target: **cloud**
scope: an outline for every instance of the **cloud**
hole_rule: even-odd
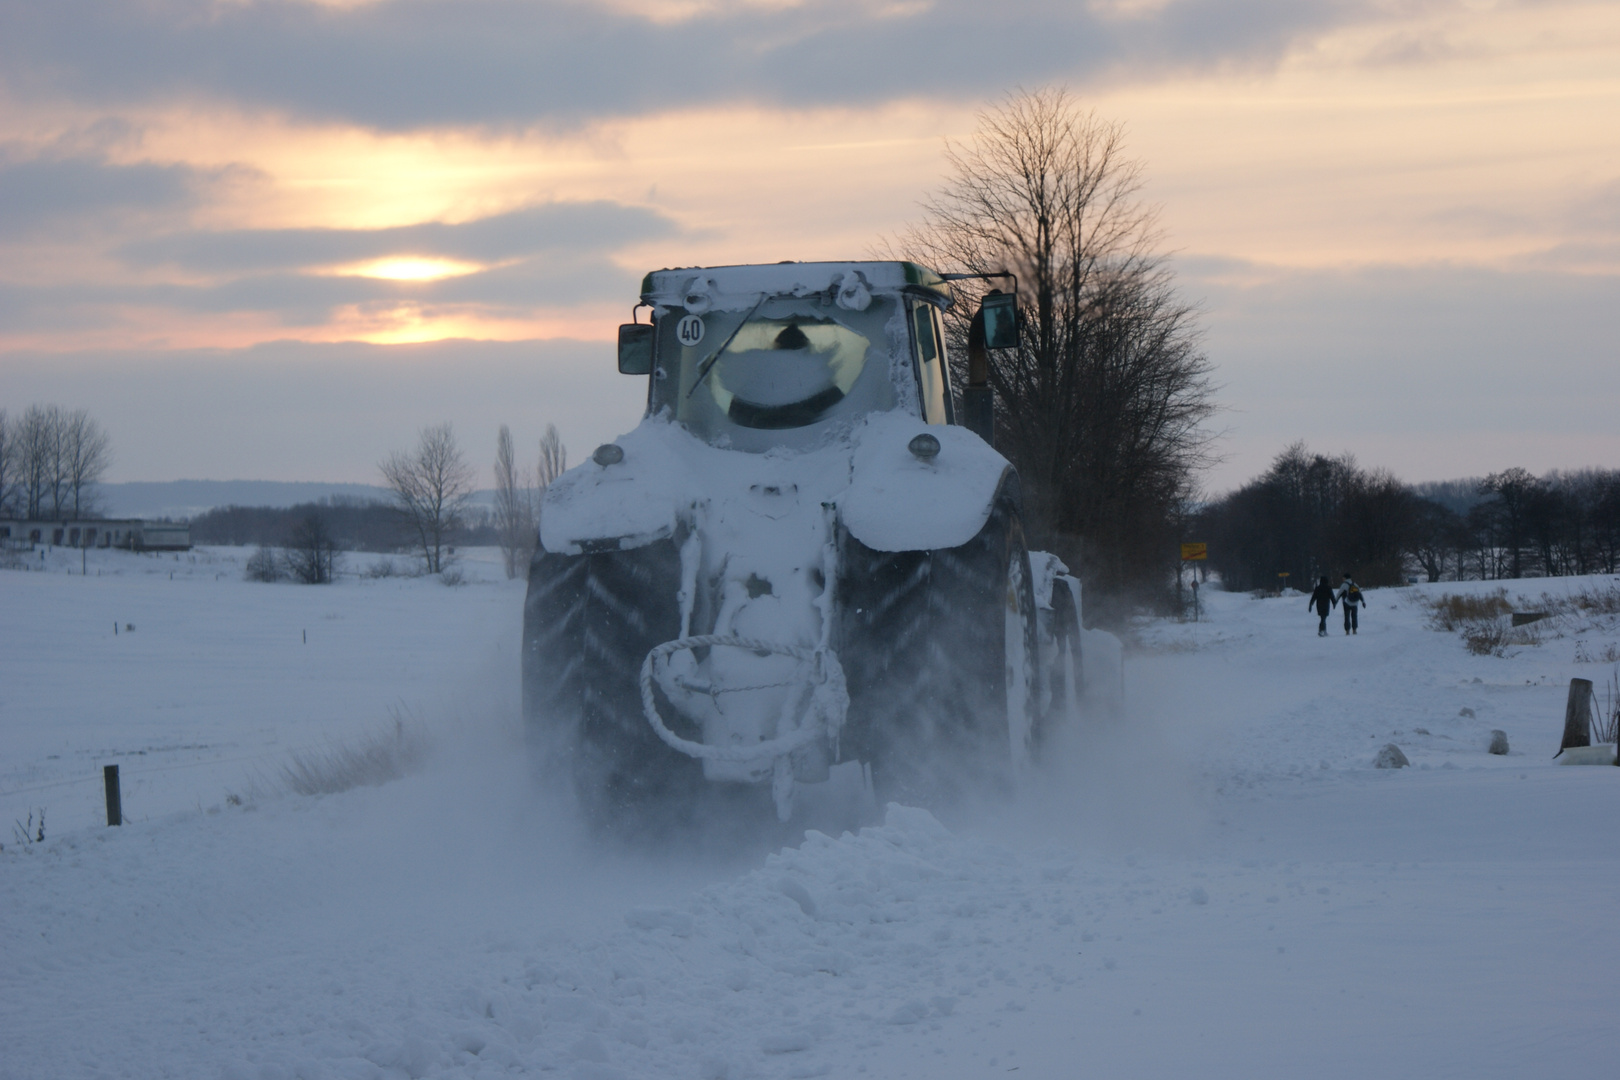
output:
[[[152,265],[171,265],[193,271],[219,273],[301,269],[355,263],[391,255],[408,254],[490,263],[546,252],[613,250],[639,241],[670,236],[678,230],[672,220],[654,210],[601,200],[534,206],[458,224],[432,222],[382,229],[313,228],[309,229],[188,231],[134,242],[119,251],[130,262]]]
[[[617,300],[630,304],[639,293],[640,275],[623,269],[599,252],[552,253],[479,272],[430,282],[405,282],[364,277],[276,272],[246,274],[205,284],[167,283],[40,285],[16,282],[0,283],[0,323],[12,332],[67,331],[90,326],[117,326],[127,310],[157,310],[204,315],[243,313],[268,314],[285,327],[319,326],[331,320],[339,309],[356,306],[388,307],[407,302],[420,308],[424,317],[470,311],[491,318],[525,318],[544,310]]]
[[[1272,63],[1304,35],[1381,11],[1375,0],[1178,0],[1138,9],[1052,0],[1003,5],[967,0],[890,5],[844,0],[785,5],[724,2],[682,19],[657,21],[609,5],[563,0],[389,0],[338,7],[309,0],[149,0],[135,5],[118,0],[0,0],[0,85],[15,102],[69,102],[101,110],[148,104],[229,102],[245,110],[271,109],[308,120],[398,130],[472,125],[523,128],[736,102],[810,107],[852,105],[920,95],[972,100],[1011,86],[1123,73],[1134,77],[1176,68]]]
[[[1582,233],[1601,232],[1612,236],[1620,234],[1620,178],[1608,181],[1577,200],[1570,212],[1569,219],[1572,227]]]
[[[187,281],[153,281],[147,272],[137,280],[40,284],[20,277],[0,282],[0,323],[13,333],[116,326],[134,309],[202,314],[259,313],[290,327],[320,326],[342,308],[412,303],[430,314],[451,309],[494,317],[524,318],[545,310],[637,296],[639,277],[615,264],[611,254],[644,241],[679,234],[679,226],[656,210],[600,200],[532,206],[463,223],[430,222],[379,229],[185,230],[129,242],[115,250],[125,262],[142,271],[180,270]],[[74,169],[88,170],[95,181],[56,195],[59,206],[48,219],[17,208],[18,224],[43,229],[42,222],[89,214],[96,182],[108,190],[99,204],[116,210],[138,204],[149,207],[188,207],[194,199],[197,178],[183,169],[170,173],[155,165],[146,185],[129,180],[124,169],[73,160]],[[398,255],[436,257],[475,264],[486,268],[434,281],[402,281],[316,271]],[[20,206],[41,207],[50,197],[44,193]],[[13,208],[0,209],[0,239]],[[7,172],[0,167],[0,197],[7,191]]]
[[[0,242],[48,236],[55,240],[156,220],[177,223],[192,209],[214,197],[223,186],[252,175],[248,169],[202,169],[182,164],[147,162],[115,165],[95,151],[63,153],[54,148],[42,150],[14,145],[0,146]]]

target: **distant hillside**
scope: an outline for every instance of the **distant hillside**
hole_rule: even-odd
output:
[[[109,517],[189,519],[220,507],[230,506],[283,508],[329,500],[387,501],[390,497],[387,489],[376,485],[309,482],[181,480],[166,482],[130,482],[98,485],[100,511]],[[492,491],[478,491],[471,500],[476,507],[492,504]]]
[[[264,506],[281,508],[338,497],[369,501],[386,499],[389,493],[382,487],[360,484],[332,484],[308,482],[182,480],[166,482],[138,482],[103,484],[99,486],[100,508],[108,517],[189,518],[221,506]]]

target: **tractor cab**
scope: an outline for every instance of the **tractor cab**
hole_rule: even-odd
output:
[[[642,303],[652,309],[652,320],[620,327],[620,371],[649,376],[648,416],[666,415],[711,445],[753,452],[814,445],[828,428],[875,412],[904,411],[934,425],[955,421],[940,313],[951,305],[950,286],[940,275],[910,262],[876,263],[803,263],[656,271],[644,280]]]

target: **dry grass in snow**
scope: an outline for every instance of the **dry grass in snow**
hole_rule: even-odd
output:
[[[403,717],[396,715],[392,728],[382,730],[351,744],[316,750],[294,751],[276,776],[277,786],[299,795],[333,794],[364,786],[376,786],[398,779],[420,767],[426,755],[426,738],[418,727],[406,724]]]

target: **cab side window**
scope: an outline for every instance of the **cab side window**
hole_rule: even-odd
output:
[[[932,304],[917,302],[912,311],[913,334],[916,345],[918,383],[924,418],[928,424],[945,424],[949,422],[947,403],[947,383],[943,365],[944,361],[939,313]]]

